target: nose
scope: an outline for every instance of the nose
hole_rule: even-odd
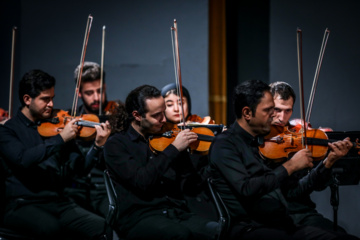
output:
[[[99,101],[100,97],[100,93],[95,92],[94,97],[95,102],[96,101]]]
[[[174,111],[178,112],[179,111],[179,107],[178,103],[175,103],[174,106]]]
[[[160,121],[161,123],[165,123],[166,121],[165,113],[163,111],[162,115],[162,119]]]
[[[281,111],[278,116],[279,121],[282,122],[284,121],[284,113],[285,112]]]
[[[48,103],[47,105],[50,107],[53,107],[54,103],[53,104],[53,99],[51,99]]]

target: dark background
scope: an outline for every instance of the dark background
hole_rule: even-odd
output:
[[[23,74],[31,69],[40,68],[57,78],[55,107],[66,109],[71,106],[74,93],[73,69],[79,64],[87,18],[90,13],[94,18],[85,60],[100,62],[102,26],[106,24],[105,65],[108,100],[119,99],[123,101],[130,90],[142,84],[150,84],[160,88],[166,84],[174,81],[174,73],[170,31],[174,18],[178,20],[181,66],[183,83],[189,90],[192,97],[193,113],[203,116],[208,114],[208,60],[209,32],[208,17],[209,4],[207,0],[184,0],[180,1],[170,0],[147,1],[143,0],[127,1],[123,0],[88,1],[3,0],[0,4],[0,27],[1,31],[0,46],[1,57],[0,108],[8,109],[10,65],[11,30],[14,25],[18,27],[16,52],[14,94],[14,112],[20,106],[17,94],[17,85]],[[360,2],[355,0],[334,1],[336,0],[300,1],[274,0],[269,1],[243,1],[227,0],[227,23],[228,125],[235,120],[231,107],[231,91],[239,82],[252,78],[258,78],[270,83],[274,81],[285,81],[291,84],[297,93],[299,93],[296,48],[296,28],[303,29],[303,59],[305,102],[306,109],[325,28],[331,30],[324,56],[310,121],[313,127],[330,127],[336,131],[357,131],[360,117],[357,106],[358,102],[357,98],[360,85],[358,70],[360,65],[360,16],[358,12],[360,8]],[[352,234],[360,236],[358,225],[360,213],[360,187],[356,185],[345,185],[340,187],[339,224]],[[330,203],[330,192],[328,188],[323,192],[311,194],[320,212],[332,219],[332,209]],[[300,118],[298,100],[296,101],[293,118]]]

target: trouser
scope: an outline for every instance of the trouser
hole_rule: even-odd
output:
[[[311,212],[301,213],[294,214],[290,214],[296,224],[316,227],[321,228],[325,230],[332,231],[334,230],[334,222],[333,222],[315,211]],[[344,230],[341,226],[337,226],[337,231],[340,232],[346,233],[345,228]]]
[[[6,227],[33,237],[40,239],[97,239],[101,237],[104,231],[105,223],[105,219],[80,207],[74,203],[66,200],[46,201],[36,201],[19,199],[8,204],[6,210],[4,218],[4,223]]]
[[[243,227],[245,226],[240,224],[238,225],[234,225],[231,230],[229,235],[229,239],[244,240],[300,240],[354,240],[358,239],[357,237],[343,233],[328,231],[316,227],[308,226],[301,226],[295,227],[292,231],[288,231],[285,229],[262,226],[251,227],[251,226]]]
[[[136,239],[137,240],[145,239],[149,240],[153,239],[160,240],[170,239],[175,240],[184,239],[204,240],[215,239],[218,229],[218,223],[209,220],[176,208],[164,208],[162,209],[150,210],[145,213],[136,220],[134,219],[137,223],[128,230],[128,234],[124,237],[128,240]]]

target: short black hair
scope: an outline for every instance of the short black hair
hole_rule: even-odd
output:
[[[281,99],[286,100],[288,100],[291,96],[293,99],[293,103],[295,103],[296,97],[295,93],[293,89],[290,84],[280,81],[276,81],[278,82],[271,83],[270,86],[270,91],[274,98],[277,95],[279,95]]]
[[[269,85],[259,80],[253,79],[252,79],[241,83],[241,84],[237,85],[234,91],[233,98],[234,110],[237,118],[240,119],[242,116],[242,110],[246,105],[250,108],[253,113],[254,116],[256,109],[256,108],[259,103],[265,92],[270,90],[270,89]]]
[[[22,79],[19,84],[19,99],[23,108],[25,105],[25,103],[23,99],[23,96],[27,94],[28,95],[32,98],[35,98],[40,95],[41,92],[45,90],[49,89],[55,86],[56,81],[54,77],[45,72],[41,70],[35,69],[25,73]]]
[[[129,93],[127,97],[125,102],[125,106],[128,117],[129,122],[133,121],[135,119],[134,118],[132,114],[133,111],[137,111],[140,115],[144,117],[148,110],[146,107],[146,100],[148,99],[162,97],[161,94],[160,90],[153,86],[147,85],[143,85],[136,88]]]

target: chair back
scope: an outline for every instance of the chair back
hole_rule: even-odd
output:
[[[215,204],[219,217],[218,224],[219,222],[219,229],[218,240],[225,239],[230,227],[230,215],[227,208],[220,195],[216,190],[214,186],[213,180],[212,178],[208,178],[208,184],[210,192]]]
[[[114,186],[109,174],[108,170],[106,169],[104,172],[104,177],[105,185],[109,202],[109,209],[108,214],[106,218],[106,224],[110,227],[112,227],[114,223],[116,218],[117,202],[116,203],[117,196]]]

